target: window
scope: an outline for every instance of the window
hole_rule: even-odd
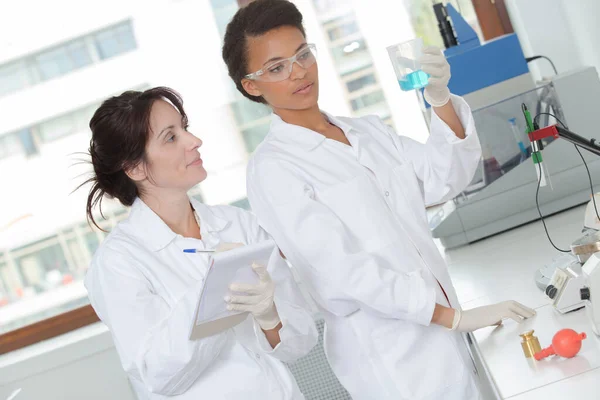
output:
[[[0,66],[0,96],[22,89],[40,82],[56,78],[92,64],[100,59],[101,61],[132,50],[137,47],[130,20],[113,27],[59,45],[30,56]]]
[[[227,84],[229,90],[233,93],[234,100],[229,105],[234,116],[239,131],[244,141],[247,152],[252,153],[262,141],[268,132],[269,127],[271,110],[266,106],[252,101],[246,98],[239,93],[233,82],[228,81]],[[240,6],[244,6],[247,1],[241,0],[211,0],[211,4],[213,8],[214,18],[222,41],[224,35],[226,26]]]
[[[349,7],[349,2],[346,0],[313,0],[313,3],[317,12],[320,13],[326,13],[343,9]]]
[[[15,258],[15,262],[26,286],[22,289],[30,293],[37,293],[45,291],[49,288],[56,287],[61,281],[62,276],[69,271],[65,255],[61,247],[56,240],[50,239],[53,244],[26,255]]]
[[[7,263],[3,260],[3,256],[0,254],[0,307],[1,307],[9,303],[8,294],[9,296],[7,285],[5,284],[5,280],[8,280],[8,267]],[[7,277],[6,279],[4,278],[5,274]]]
[[[343,23],[332,28],[327,31],[330,40],[333,41],[338,40],[347,36],[349,36],[359,32],[359,28],[356,21],[350,21]]]
[[[332,49],[332,54],[337,67],[341,75],[347,74],[365,67],[372,65],[372,59],[368,50],[366,43],[363,39],[351,41]]]
[[[11,133],[0,136],[0,160],[16,154],[22,153],[22,147],[19,141],[18,136],[14,133]]]
[[[210,0],[213,10],[214,14],[214,18],[216,22],[219,33],[223,37],[227,25],[235,13],[238,9],[238,0]]]
[[[97,232],[92,231],[90,231],[85,234],[85,243],[89,254],[94,254],[98,247],[100,243]]]
[[[45,144],[77,132],[87,131],[89,122],[94,112],[99,105],[95,104],[80,109],[70,113],[59,116],[47,121],[43,122],[36,126],[36,130],[39,135],[40,141]]]
[[[357,91],[369,86],[376,84],[377,80],[374,74],[369,74],[346,82],[346,85],[349,92]]]
[[[241,126],[251,123],[254,121],[267,117],[271,114],[271,110],[265,105],[249,101],[249,100],[244,98],[230,104],[235,118],[237,123]]]
[[[20,60],[6,65],[0,65],[0,95],[7,94],[21,89],[25,87],[29,84],[29,70],[24,60]]]
[[[23,150],[27,156],[31,156],[38,153],[38,149],[36,145],[35,141],[30,129],[24,129],[17,132],[16,134],[20,141],[22,146]]]
[[[269,122],[267,122],[257,126],[243,130],[242,132],[247,151],[251,153],[254,151],[267,135],[269,130]]]
[[[380,90],[359,97],[351,101],[352,110],[356,111],[360,109],[369,107],[379,103],[385,102],[385,98],[383,92]]]
[[[64,229],[51,236],[32,242],[0,254],[0,315],[3,306],[7,307],[7,312],[3,317],[3,324],[0,328],[0,333],[7,332],[86,305],[88,301],[83,282],[86,270],[94,253],[106,233],[93,230],[84,222]],[[99,220],[108,229],[115,224],[116,220],[124,218],[127,214],[126,208],[117,208],[105,213],[108,221]],[[26,307],[15,307],[11,312],[8,308],[22,301],[31,303]]]
[[[94,38],[99,57],[104,60],[112,57],[132,50],[136,48],[136,44],[130,20],[125,23],[96,34]]]
[[[84,40],[79,40],[42,53],[35,57],[35,62],[42,80],[48,80],[63,75],[92,63],[92,60]]]
[[[56,118],[40,124],[38,127],[38,131],[40,135],[40,138],[43,143],[47,143],[68,135],[72,133],[76,128],[73,120],[72,115],[69,114]]]

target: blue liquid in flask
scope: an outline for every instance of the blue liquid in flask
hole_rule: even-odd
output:
[[[429,76],[428,74],[420,70],[409,73],[405,76],[403,80],[398,81],[402,91],[408,91],[425,87],[428,84]]]

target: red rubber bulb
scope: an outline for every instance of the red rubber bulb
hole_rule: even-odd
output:
[[[572,358],[580,351],[582,344],[582,340],[586,339],[587,335],[583,332],[579,334],[575,331],[571,329],[562,329],[555,334],[552,341],[552,345],[535,354],[534,357],[538,361],[552,355],[558,355],[567,358]]]

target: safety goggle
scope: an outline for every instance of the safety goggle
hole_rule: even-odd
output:
[[[250,74],[246,75],[245,78],[253,80],[258,80],[266,82],[278,82],[288,79],[291,74],[293,68],[293,64],[296,63],[304,69],[311,67],[316,61],[317,52],[315,44],[308,44],[293,56],[286,59],[280,60],[272,63],[262,69]]]

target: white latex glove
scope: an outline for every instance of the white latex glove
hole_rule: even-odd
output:
[[[232,293],[224,298],[228,305],[228,310],[235,311],[250,312],[263,330],[270,330],[275,328],[281,321],[274,303],[275,286],[265,266],[253,263],[252,268],[261,281],[256,285],[248,284],[231,284],[229,288]]]
[[[440,107],[446,104],[450,98],[450,92],[447,86],[451,76],[450,70],[450,66],[442,52],[438,47],[428,47],[423,50],[423,54],[419,60],[422,71],[430,75],[428,84],[425,88],[424,93],[425,100],[433,107]]]
[[[471,332],[484,327],[501,324],[502,320],[506,318],[510,318],[519,323],[523,320],[531,317],[536,314],[535,310],[529,308],[515,301],[507,301],[495,304],[462,311],[456,310],[455,316],[453,321],[452,330],[456,330],[462,332]]]

